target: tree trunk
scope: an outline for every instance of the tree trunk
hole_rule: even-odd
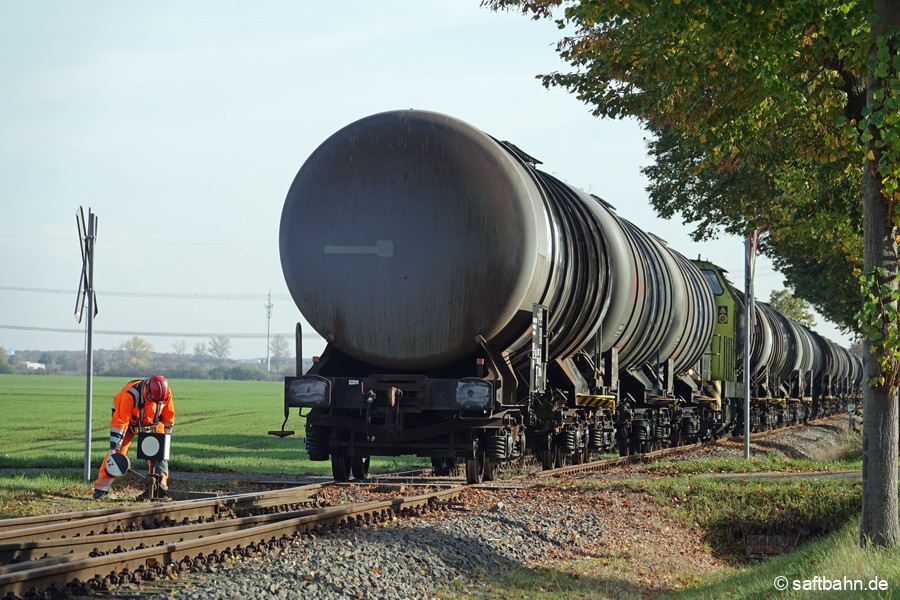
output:
[[[864,385],[863,424],[863,479],[860,545],[893,546],[900,542],[900,526],[898,522],[898,436],[900,432],[898,418],[898,398],[885,385],[874,388]],[[898,257],[896,239],[897,231],[891,219],[892,206],[882,192],[881,178],[874,169],[880,158],[880,152],[872,139],[868,145],[876,160],[865,161],[862,183],[862,195],[864,218],[864,263],[867,274],[873,267],[886,268],[891,274],[891,285],[897,286]],[[900,4],[895,0],[875,0],[875,10],[879,18],[871,30],[870,60],[875,58],[875,39],[887,31],[900,25]],[[878,375],[879,369],[875,356],[871,354],[871,340],[865,340],[864,375],[867,380]],[[874,91],[884,85],[870,72],[867,83],[867,102],[872,105]],[[877,132],[870,130],[877,140]]]

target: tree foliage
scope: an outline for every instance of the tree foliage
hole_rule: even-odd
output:
[[[766,168],[722,170],[708,168],[696,173],[694,166],[701,148],[688,146],[682,137],[671,131],[661,130],[650,143],[650,153],[656,162],[643,170],[650,178],[649,190],[651,203],[660,215],[669,218],[680,214],[685,224],[694,223],[693,238],[699,241],[715,237],[720,229],[735,235],[743,235],[749,230],[761,228],[760,249],[789,280],[797,295],[807,300],[827,318],[846,330],[856,328],[855,315],[858,309],[858,291],[854,273],[862,270],[862,220],[858,173],[843,178],[841,173],[833,174],[834,182],[813,200],[816,210],[810,210],[808,203],[781,195],[776,183]],[[832,167],[822,166],[816,176],[820,181]]]
[[[897,303],[900,298],[900,290],[890,284],[896,278],[896,274],[884,268],[876,268],[868,275],[860,276],[861,289],[865,298],[862,308],[858,314],[861,329],[866,335],[871,346],[882,351],[874,353],[880,369],[867,383],[874,386],[885,386],[893,394],[898,393],[898,378],[900,378],[900,328],[897,323],[900,319]]]
[[[128,365],[135,367],[141,367],[147,364],[151,358],[153,347],[145,340],[138,336],[135,336],[123,342],[119,348],[123,354]]]
[[[264,371],[256,367],[248,366],[225,366],[222,365],[211,368],[209,372],[209,376],[214,379],[249,381],[264,381],[268,379],[268,374]]]
[[[655,163],[646,169],[652,204],[662,216],[681,215],[685,222],[695,224],[694,238],[707,239],[722,231],[742,235],[756,228],[763,233],[760,247],[791,280],[797,293],[845,328],[856,328],[857,290],[851,274],[862,267],[862,213],[859,192],[867,136],[866,83],[870,3],[811,0],[777,4],[743,0],[724,3],[674,0],[660,3],[626,0],[583,2],[556,0],[491,0],[491,7],[516,7],[539,18],[555,17],[567,34],[559,44],[559,53],[573,70],[542,75],[543,83],[568,88],[599,117],[635,117],[654,135],[649,147]]]
[[[772,290],[770,294],[769,303],[772,307],[779,311],[786,316],[810,328],[814,328],[816,323],[810,307],[809,303],[802,298],[794,297],[790,291],[786,289],[780,290]]]
[[[15,369],[14,365],[9,362],[9,359],[12,358],[7,352],[6,348],[0,346],[0,374],[10,374],[15,373]]]

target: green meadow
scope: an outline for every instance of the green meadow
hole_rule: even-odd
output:
[[[330,474],[330,462],[309,462],[304,446],[303,434],[305,421],[294,408],[285,428],[298,432],[293,436],[282,439],[266,434],[270,430],[280,430],[283,419],[283,382],[193,380],[170,379],[176,414],[171,450],[170,470],[246,473],[287,474]],[[0,446],[0,468],[14,469],[57,468],[83,469],[84,459],[86,382],[84,377],[24,375],[0,375],[0,409],[4,423]],[[92,448],[91,459],[93,475],[109,447],[109,425],[113,397],[128,382],[127,378],[96,377],[93,381],[93,405],[91,429]],[[372,469],[383,469],[408,462],[401,458],[373,459]],[[129,454],[134,462],[137,449],[133,446]]]

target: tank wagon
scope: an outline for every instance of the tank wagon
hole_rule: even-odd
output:
[[[499,465],[533,451],[545,467],[587,460],[591,452],[615,450],[624,454],[716,437],[741,424],[738,398],[743,396],[741,319],[745,316],[744,297],[727,282],[721,269],[708,262],[691,261],[623,218],[606,201],[564,183],[537,168],[540,162],[508,142],[500,141],[457,119],[436,113],[411,110],[380,113],[352,123],[323,142],[301,167],[287,194],[280,223],[280,255],[287,287],[304,317],[328,344],[309,372],[285,379],[285,420],[293,407],[306,417],[305,444],[310,460],[330,460],[336,480],[366,477],[369,456],[412,454],[430,457],[436,473],[447,473],[462,460],[470,483],[493,478]],[[758,302],[752,345],[753,427],[762,430],[830,411],[858,392],[862,371],[848,352]]]

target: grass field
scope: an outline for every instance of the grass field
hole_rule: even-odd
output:
[[[170,470],[284,474],[330,473],[330,462],[310,462],[303,446],[304,421],[294,408],[286,427],[298,433],[283,439],[267,435],[267,431],[280,429],[283,419],[283,383],[277,382],[188,380],[172,379],[170,383],[176,410],[176,418],[172,441]],[[61,468],[84,469],[85,377],[0,375],[0,405],[4,424],[0,447],[0,468]],[[93,379],[92,452],[91,463],[95,471],[109,447],[109,424],[113,397],[127,383],[127,379],[99,377]],[[402,458],[373,459],[373,470],[410,462]],[[137,450],[133,447],[129,453],[134,461]]]

